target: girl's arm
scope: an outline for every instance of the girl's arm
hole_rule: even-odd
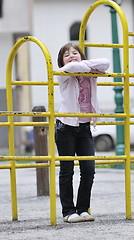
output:
[[[78,73],[87,72],[91,72],[91,70],[90,65],[89,67],[86,63],[85,65],[85,62],[81,61],[82,62],[71,62],[60,68],[59,67],[59,71],[62,71],[68,73]],[[71,76],[65,76],[59,75],[61,76],[57,76],[57,80],[62,82],[62,83],[67,81],[70,77]]]
[[[94,59],[87,61],[89,60],[84,60],[82,61],[86,63],[85,64],[91,68],[91,72],[94,73],[105,73],[105,71],[109,68],[110,64],[109,60],[105,58],[100,58],[98,59]]]
[[[70,73],[78,73],[85,72],[89,72],[91,71],[91,67],[84,62],[86,61],[82,61],[80,62],[71,62],[67,64],[61,68],[60,67],[60,71],[62,71]]]
[[[105,73],[105,71],[109,68],[109,64],[110,65],[108,60],[104,58],[99,58],[101,59],[84,60],[83,60],[80,62],[71,62],[67,64],[58,70],[69,73],[83,73],[87,72],[98,73]],[[68,76],[57,76],[58,80],[62,80],[65,81],[70,77]]]

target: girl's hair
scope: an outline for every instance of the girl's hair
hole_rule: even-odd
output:
[[[64,53],[68,50],[71,48],[69,47],[72,47],[80,53],[82,61],[83,60],[87,59],[86,58],[84,54],[80,48],[78,47],[80,46],[70,43],[68,43],[64,45],[60,50],[58,54],[58,65],[60,68],[64,66],[63,57]]]

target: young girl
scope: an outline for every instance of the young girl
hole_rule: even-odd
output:
[[[74,205],[73,198],[73,183],[74,165],[74,161],[60,161],[59,185],[60,193],[60,198],[62,207],[63,221],[68,222],[92,221],[95,219],[88,212],[90,205],[91,190],[92,188],[95,171],[95,165],[94,160],[79,160],[80,176],[80,181],[77,198],[76,206]],[[55,138],[58,151],[60,156],[75,156],[75,154],[78,156],[94,156],[94,148],[92,136],[90,129],[90,121],[93,120],[94,124],[95,124],[97,120],[96,118],[92,119],[91,118],[87,117],[58,117],[56,121],[56,125]],[[61,94],[62,97],[60,111],[58,112],[69,113],[99,113],[99,110],[96,93],[97,83],[97,77],[88,77],[62,76],[58,76],[58,80]],[[78,46],[71,43],[68,43],[61,48],[58,55],[58,62],[59,70],[70,73],[83,73],[87,72],[96,73],[105,73],[109,66],[109,60],[102,58],[98,59],[86,60],[85,56],[81,50]]]

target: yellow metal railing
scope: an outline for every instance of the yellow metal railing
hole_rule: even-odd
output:
[[[59,160],[87,160],[94,159],[97,164],[106,164],[125,163],[125,175],[126,197],[126,218],[131,220],[131,190],[130,167],[130,162],[134,162],[134,156],[130,156],[130,117],[134,117],[134,113],[130,115],[129,96],[129,85],[133,86],[134,84],[129,82],[129,76],[134,77],[134,74],[129,74],[129,48],[134,46],[128,46],[128,36],[133,36],[134,34],[128,32],[128,28],[126,18],[121,8],[116,3],[112,1],[101,0],[94,3],[87,11],[82,21],[80,29],[79,44],[82,50],[87,46],[94,47],[108,47],[115,48],[113,47],[123,48],[123,73],[96,74],[86,73],[69,74],[62,72],[57,72],[53,71],[51,56],[47,48],[44,43],[37,39],[29,36],[21,39],[15,44],[11,51],[7,62],[6,75],[7,106],[7,112],[0,112],[0,116],[8,116],[8,122],[0,123],[0,126],[8,127],[9,151],[9,156],[4,156],[0,157],[0,160],[5,161],[10,161],[9,165],[0,166],[0,169],[10,169],[11,183],[12,214],[12,219],[17,221],[18,217],[17,202],[16,179],[16,169],[21,168],[29,168],[46,166],[50,166],[50,217],[51,225],[56,225],[56,193],[55,170],[55,166],[59,166]],[[124,124],[125,132],[125,154],[121,156],[103,156],[85,157],[55,156],[54,129],[54,121],[56,116],[69,116],[73,117],[77,116],[86,117],[92,116],[97,117],[101,117],[124,118],[123,122],[104,123],[98,122],[98,124]],[[117,83],[110,82],[98,83],[98,85],[105,86],[116,86],[114,85],[124,86],[124,113],[120,114],[72,114],[58,113],[54,112],[54,86],[58,84],[54,80],[54,75],[74,75],[83,76],[122,77],[125,81],[121,83],[115,82]],[[118,13],[122,24],[123,34],[123,44],[97,44],[85,43],[84,40],[85,31],[87,22],[92,12],[101,4],[107,4],[112,6]],[[27,41],[32,41],[38,45],[43,53],[46,63],[48,78],[48,82],[40,82],[36,81],[32,82],[24,81],[12,81],[12,67],[15,56],[20,46]],[[14,128],[17,126],[42,126],[47,125],[49,129],[49,156],[15,156],[14,135]],[[48,112],[13,112],[12,87],[14,85],[44,85],[48,86]],[[48,117],[48,122],[14,122],[14,116],[42,116]],[[16,164],[16,162],[21,160],[30,161],[34,161],[38,160],[43,161],[45,160],[49,163]]]

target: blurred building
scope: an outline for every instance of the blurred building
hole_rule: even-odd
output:
[[[92,0],[22,0],[4,0],[0,2],[0,51],[1,55],[0,68],[0,110],[6,110],[5,97],[6,75],[5,77],[7,57],[10,51],[15,42],[20,38],[27,35],[31,35],[43,41],[49,50],[53,61],[54,70],[57,70],[57,55],[61,46],[70,41],[78,42],[78,32],[81,21],[88,8],[96,1]],[[44,58],[38,46],[34,43],[27,42],[19,50],[15,59],[13,71],[13,80],[46,81],[47,79],[47,73]],[[112,41],[110,8],[103,5],[101,5],[94,11],[89,20],[86,32],[86,40],[90,42],[99,43],[111,43]],[[14,95],[14,109],[19,111],[31,111],[34,106],[43,105],[47,108],[47,87],[37,86],[23,86],[19,87],[15,87],[13,91]],[[112,87],[98,87],[98,94],[100,105],[102,111],[114,111],[115,107],[114,98],[115,94]],[[134,31],[134,0],[122,0],[122,6],[128,22],[130,32]],[[112,49],[105,49],[87,48],[87,54],[88,58],[92,58],[107,57],[111,62],[109,72],[113,72],[112,55]],[[20,130],[16,128],[16,145],[20,146],[21,142],[25,141],[24,129]],[[58,111],[60,100],[60,94],[57,85],[55,88],[55,110]],[[130,52],[130,72],[133,72],[134,58],[133,48]],[[120,20],[117,16],[119,35],[119,40],[121,43],[122,37],[122,30]],[[7,145],[7,134],[5,134],[5,139],[4,141],[0,139],[0,146]],[[134,106],[134,97],[131,93],[131,105]],[[0,129],[4,137],[5,128]],[[129,42],[133,44],[133,38],[131,38]],[[30,120],[25,118],[25,122]],[[101,77],[98,81],[102,81]]]
[[[6,84],[6,65],[9,53],[12,47],[17,40],[22,37],[26,35],[32,34],[31,29],[31,21],[32,19],[31,14],[32,8],[31,1],[26,0],[20,1],[14,0],[10,1],[6,0],[1,0],[0,3],[0,54],[1,58],[0,65],[0,111],[6,110],[6,90],[5,92]],[[26,80],[30,80],[29,67],[29,59],[28,46],[25,44],[18,53],[15,59],[13,69],[13,80],[20,80],[24,81]],[[29,87],[25,86],[26,87],[17,87],[13,88],[14,110],[27,111],[31,108],[31,100],[30,91]],[[3,136],[0,139],[0,146],[3,150],[3,148],[7,147],[8,142],[7,127],[0,127],[0,136]],[[20,144],[23,138],[25,138],[23,129],[15,128],[15,140],[17,149],[20,149]],[[5,121],[8,119],[5,117],[0,117],[0,121]]]

